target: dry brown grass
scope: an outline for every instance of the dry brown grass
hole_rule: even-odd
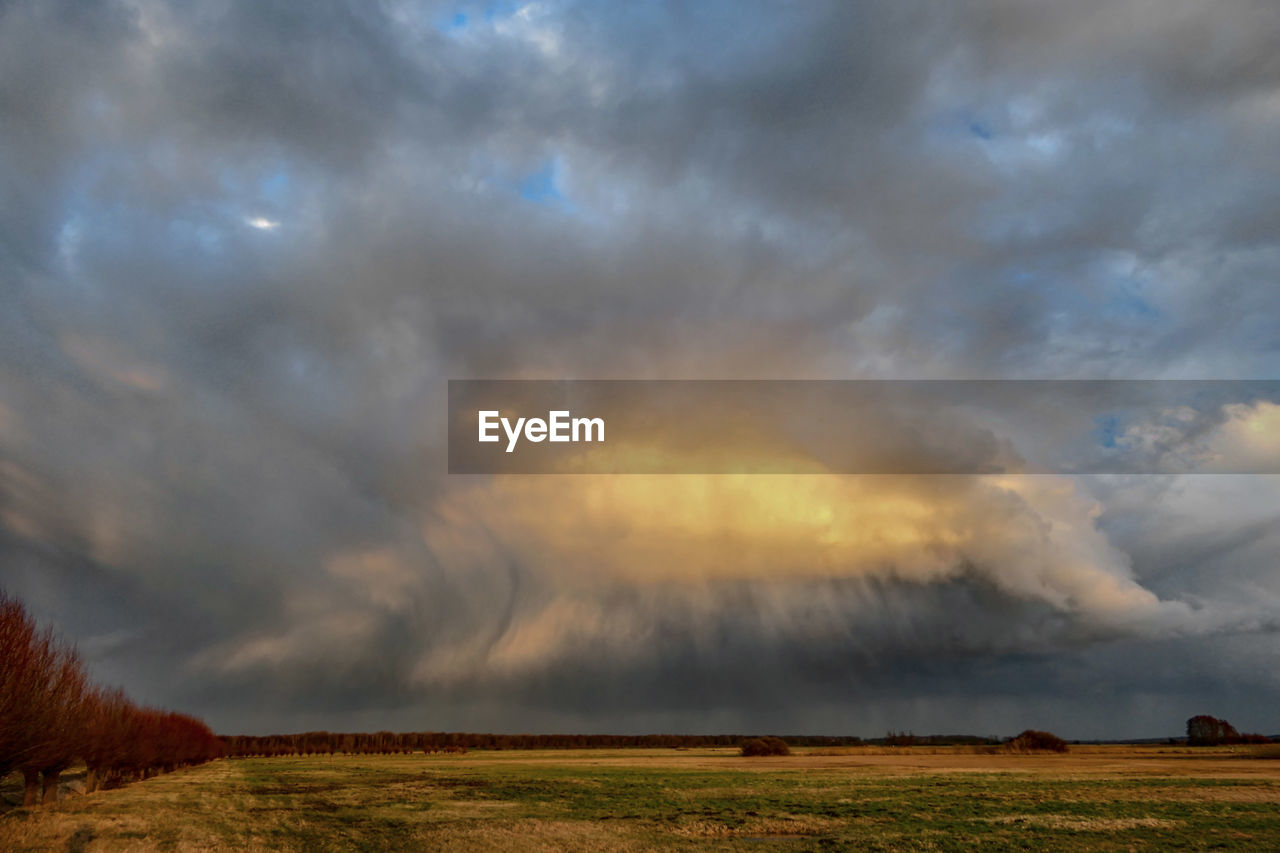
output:
[[[1280,763],[1224,751],[1113,747],[1086,748],[1063,755],[982,755],[966,749],[929,748],[814,750],[786,757],[745,759],[728,750],[570,751],[479,753],[457,756],[317,757],[215,762],[113,791],[74,797],[50,808],[0,810],[0,849],[3,853],[152,851],[195,851],[592,850],[718,849],[753,842],[804,848],[820,843],[854,849],[954,849],[956,838],[1038,848],[1091,851],[1136,845],[1159,849],[1210,836],[1240,850],[1280,848]]]
[[[696,820],[684,823],[671,830],[671,834],[685,838],[756,838],[809,836],[823,833],[840,824],[839,821],[819,817],[786,815],[777,817],[754,818],[735,826],[716,821]]]
[[[630,836],[625,826],[612,826],[592,821],[537,820],[527,819],[504,823],[465,823],[437,825],[414,835],[412,849],[427,851],[527,851],[531,853],[595,853],[606,850],[620,852],[652,850],[652,846]]]
[[[990,823],[1003,824],[1023,824],[1081,832],[1110,832],[1142,828],[1155,829],[1171,829],[1180,826],[1184,822],[1150,817],[1128,818],[1081,818],[1069,815],[1053,814],[1013,814],[988,819]]]

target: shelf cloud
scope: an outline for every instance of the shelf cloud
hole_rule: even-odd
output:
[[[1273,727],[1280,609],[1280,477],[1230,474],[1275,460],[1280,425],[1273,400],[1227,400],[1096,421],[1092,441],[1138,455],[1163,474],[449,476],[447,472],[447,379],[1268,379],[1280,370],[1280,198],[1276,197],[1280,19],[1268,2],[911,3],[695,4],[228,2],[18,2],[0,9],[0,347],[0,585],[82,648],[98,681],[123,683],[136,699],[191,710],[224,732],[336,729],[881,732],[887,728],[1011,733],[1031,725],[1076,737],[1176,734],[1189,715],[1210,712],[1249,730]],[[1001,453],[1012,434],[924,423],[919,439],[940,454]],[[1067,448],[1048,417],[1036,451]]]

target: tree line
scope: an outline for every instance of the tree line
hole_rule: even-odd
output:
[[[509,750],[657,748],[682,749],[716,747],[738,747],[753,736],[736,734],[704,735],[653,734],[645,735],[581,734],[501,734],[446,732],[416,732],[338,733],[316,731],[304,733],[261,736],[239,735],[221,737],[224,754],[229,757],[258,757],[327,754],[376,754],[462,752],[473,750]],[[786,736],[789,745],[821,747],[854,746],[864,743],[859,737],[820,736]]]
[[[50,629],[41,631],[20,602],[0,592],[0,779],[16,770],[24,777],[24,806],[57,801],[60,774],[78,760],[86,765],[86,793],[209,760],[221,755],[221,742],[203,721],[185,714],[138,706],[120,690],[93,685],[75,648],[59,640]]]

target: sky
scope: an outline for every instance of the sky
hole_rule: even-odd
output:
[[[547,732],[1014,733],[1031,726],[1072,738],[1176,736],[1192,714],[1223,716],[1243,731],[1280,732],[1280,476],[1202,473],[931,477],[783,476],[450,476],[445,472],[448,379],[1280,379],[1280,17],[1268,0],[856,2],[528,3],[15,0],[0,5],[0,583],[79,648],[95,677],[147,702],[199,714],[221,733],[383,729]],[[1276,405],[1235,402],[1158,411],[1141,424],[1100,423],[1099,442],[1274,462],[1280,438]]]

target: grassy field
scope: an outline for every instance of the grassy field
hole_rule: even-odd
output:
[[[1119,850],[1280,850],[1280,762],[1234,753],[1164,748],[1078,748],[1063,756],[980,755],[960,749],[924,749],[813,751],[783,758],[749,759],[718,750],[522,752],[476,753],[459,756],[318,757],[220,761],[92,796],[69,795],[57,806],[25,809],[12,805],[21,794],[12,775],[0,787],[0,851],[269,850],[297,851],[770,849],[967,850],[980,842],[986,849]]]

